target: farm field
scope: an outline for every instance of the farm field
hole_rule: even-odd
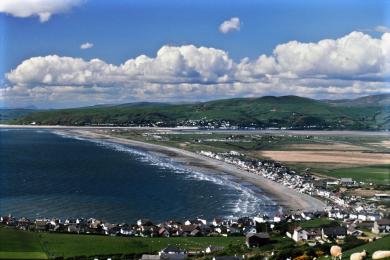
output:
[[[355,165],[365,165],[386,164],[390,164],[390,154],[374,153],[366,153],[358,151],[261,151],[260,154],[263,157],[269,158],[273,160],[284,162],[305,163],[321,163]]]
[[[358,167],[346,168],[342,168],[334,169],[323,173],[329,176],[339,178],[352,178],[357,181],[361,181],[382,184],[390,184],[390,165],[372,165],[374,166]]]

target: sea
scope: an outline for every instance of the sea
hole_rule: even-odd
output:
[[[11,214],[16,217],[41,218],[88,218],[92,217],[113,223],[132,223],[141,218],[147,218],[153,221],[182,220],[200,217],[210,220],[216,217],[225,218],[234,218],[264,214],[272,215],[280,208],[259,189],[247,183],[241,183],[235,178],[225,174],[216,174],[188,169],[168,158],[159,157],[139,148],[103,141],[68,135],[62,131],[34,129],[0,129],[0,216]]]

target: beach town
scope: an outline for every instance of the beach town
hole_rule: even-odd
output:
[[[327,254],[331,245],[343,245],[346,240],[349,245],[370,243],[387,236],[390,232],[390,218],[388,209],[384,206],[390,199],[388,193],[376,194],[370,198],[364,198],[356,196],[348,196],[339,189],[357,188],[365,183],[355,181],[351,178],[331,179],[319,179],[307,173],[298,173],[279,163],[271,160],[259,160],[249,159],[238,152],[232,151],[225,153],[215,153],[208,151],[200,151],[198,155],[219,160],[239,168],[249,174],[261,176],[297,192],[320,199],[324,204],[323,209],[315,209],[311,211],[307,209],[297,210],[282,207],[272,214],[264,214],[260,213],[256,216],[243,216],[236,218],[216,218],[209,220],[195,217],[180,221],[172,220],[156,223],[148,219],[140,219],[135,223],[110,223],[101,219],[89,218],[41,218],[31,219],[19,216],[15,217],[11,215],[1,217],[1,223],[6,226],[26,231],[37,232],[65,233],[133,237],[228,237],[232,236],[245,237],[245,244],[248,249],[261,247],[272,243],[274,237],[282,237],[291,240],[299,246],[303,245],[318,249],[316,257]],[[189,252],[176,246],[163,247],[157,255],[144,254],[141,259],[182,259],[215,253],[224,249],[220,246],[211,245],[203,250],[194,252]],[[270,250],[264,251],[264,257],[276,255],[278,250]],[[243,256],[234,256],[234,259],[239,259]]]

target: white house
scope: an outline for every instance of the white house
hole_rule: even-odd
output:
[[[367,221],[367,215],[365,213],[361,213],[359,214],[358,215],[358,219],[362,221]]]
[[[274,222],[277,223],[282,221],[282,217],[279,215],[275,215],[273,219]]]
[[[358,218],[358,214],[356,213],[350,213],[349,215],[349,219],[354,220],[356,220]]]
[[[286,232],[287,237],[288,237],[294,240],[295,242],[304,241],[308,240],[308,232],[301,227],[297,227],[291,232]]]

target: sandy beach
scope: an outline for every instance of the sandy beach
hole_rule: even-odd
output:
[[[215,174],[227,174],[235,176],[240,181],[253,184],[258,187],[270,198],[279,205],[289,210],[301,210],[306,211],[321,210],[325,207],[325,203],[317,199],[306,194],[303,194],[258,175],[242,170],[230,164],[214,159],[210,158],[191,152],[173,147],[169,147],[121,138],[115,137],[109,135],[98,133],[92,130],[73,129],[69,130],[61,129],[67,134],[81,136],[87,138],[98,139],[115,143],[127,145],[144,149],[151,153],[155,153],[159,156],[168,157],[179,163],[183,164],[186,167]]]

